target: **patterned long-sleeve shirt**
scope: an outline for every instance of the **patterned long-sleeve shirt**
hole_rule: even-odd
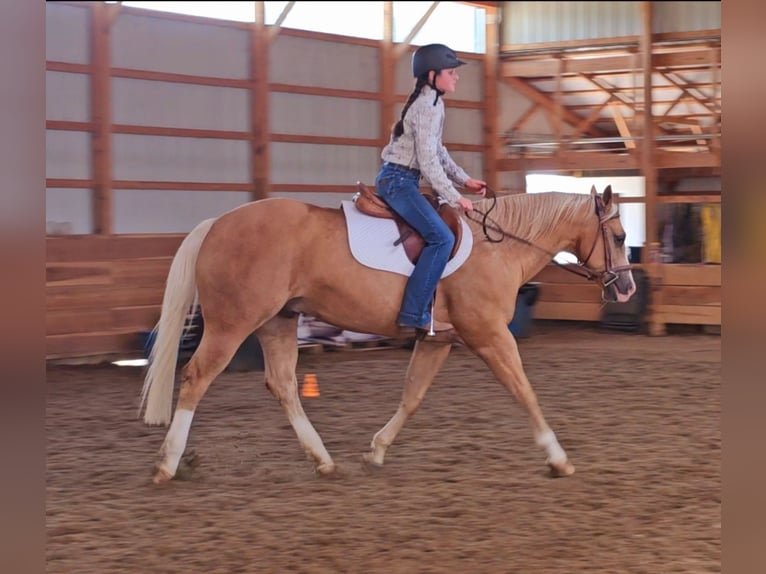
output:
[[[444,104],[440,97],[434,106],[435,91],[430,87],[424,86],[419,95],[409,108],[404,119],[404,133],[396,139],[392,138],[388,145],[382,150],[381,157],[384,161],[402,165],[419,170],[438,196],[454,206],[462,196],[452,184],[464,185],[470,176],[453,161],[442,142],[442,138],[445,115]]]

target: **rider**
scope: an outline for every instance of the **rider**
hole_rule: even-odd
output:
[[[457,191],[453,183],[468,188],[480,195],[486,194],[486,182],[472,178],[452,160],[441,140],[445,115],[442,97],[447,92],[454,92],[459,76],[456,69],[464,64],[452,49],[442,44],[428,44],[417,49],[412,56],[412,71],[416,84],[403,109],[399,121],[394,125],[390,141],[382,150],[381,157],[384,162],[376,176],[376,192],[393,210],[422,235],[425,245],[406,286],[398,318],[399,326],[430,330],[432,321],[430,305],[454,244],[454,238],[451,231],[434,208],[422,195],[418,186],[421,176],[429,183],[440,200],[472,212],[472,202]],[[452,329],[449,323],[433,321],[434,332]]]

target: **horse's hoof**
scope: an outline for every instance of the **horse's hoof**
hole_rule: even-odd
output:
[[[375,456],[373,452],[369,452],[362,455],[363,462],[369,467],[372,468],[379,469],[383,467],[383,463],[375,460]]]
[[[550,471],[552,477],[555,478],[570,476],[575,472],[575,466],[567,460],[559,463],[549,463]]]
[[[172,475],[163,467],[159,467],[153,479],[153,484],[158,485],[165,484],[173,479],[173,475]]]
[[[331,463],[323,463],[317,466],[316,469],[317,474],[324,476],[330,475],[336,472],[336,467],[334,463],[330,462]]]

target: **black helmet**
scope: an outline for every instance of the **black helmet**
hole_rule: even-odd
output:
[[[417,78],[431,70],[438,70],[456,68],[467,63],[458,59],[456,53],[444,44],[429,44],[421,47],[416,50],[412,57],[412,68],[413,76]]]

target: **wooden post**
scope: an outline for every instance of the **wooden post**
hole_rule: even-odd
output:
[[[500,47],[499,36],[499,10],[496,6],[485,7],[486,22],[485,39],[486,37],[485,52],[484,81],[483,90],[484,94],[483,111],[483,139],[484,143],[483,176],[478,174],[474,176],[485,180],[491,188],[497,190],[498,186],[498,176],[497,163],[500,153],[500,137],[498,131],[498,94],[499,54]]]
[[[556,85],[554,97],[553,129],[556,146],[554,154],[556,158],[561,158],[563,152],[562,145],[562,121],[564,109],[563,100],[563,77],[564,59],[562,54],[557,57]]]
[[[643,262],[646,266],[646,272],[650,279],[652,292],[650,299],[648,318],[650,336],[665,335],[665,328],[659,309],[659,300],[661,285],[661,264],[657,234],[656,208],[657,200],[657,171],[655,159],[654,124],[652,109],[653,97],[652,92],[653,76],[652,41],[652,23],[653,17],[652,2],[641,2],[643,24],[640,39],[640,44],[643,79],[643,93],[644,107],[641,155],[641,171],[645,179],[645,228],[646,238],[643,253]]]
[[[91,154],[93,183],[92,200],[93,233],[97,235],[111,235],[113,231],[112,149],[112,141],[111,126],[112,122],[111,95],[111,58],[110,27],[114,17],[113,7],[101,2],[92,2],[90,6],[90,50],[91,72],[90,92],[91,100],[91,120],[93,127],[91,134]]]
[[[269,90],[268,72],[269,68],[269,52],[270,38],[265,23],[265,6],[263,1],[255,2],[256,14],[255,21],[251,27],[250,44],[250,97],[251,119],[251,173],[253,188],[251,194],[252,200],[267,198],[270,194],[270,163]]]
[[[383,39],[380,45],[379,55],[380,73],[380,118],[379,139],[381,148],[387,144],[395,116],[394,109],[396,97],[395,90],[395,82],[396,60],[393,48],[393,2],[386,0],[383,4]]]

